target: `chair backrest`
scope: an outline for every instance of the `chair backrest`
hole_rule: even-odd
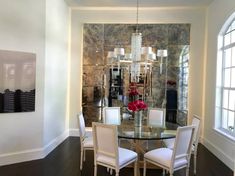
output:
[[[150,126],[164,126],[165,124],[165,109],[157,108],[149,108],[148,111],[147,120],[147,124]]]
[[[82,112],[79,112],[77,116],[78,120],[78,126],[80,135],[80,139],[82,139],[82,141],[85,136],[85,123],[84,119],[83,114]]]
[[[171,163],[171,168],[175,167],[174,166],[174,163],[180,160],[185,159],[189,162],[190,162],[190,158],[192,146],[193,137],[195,128],[195,126],[186,126],[182,127],[178,127],[176,135],[175,143],[174,147],[173,152]]]
[[[92,123],[92,127],[94,146],[94,150],[95,160],[98,156],[102,157],[107,158],[107,163],[108,165],[110,161],[108,158],[115,159],[116,163],[117,166],[119,161],[118,156],[119,158],[118,151],[118,141],[117,126],[115,125],[111,125],[100,123],[94,122]]]
[[[121,123],[120,107],[105,107],[103,110],[103,123],[108,124],[120,125]]]
[[[193,115],[192,126],[195,126],[195,128],[193,140],[193,143],[196,147],[198,145],[200,134],[200,119],[197,115]]]

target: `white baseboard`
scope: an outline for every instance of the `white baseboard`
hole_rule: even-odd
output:
[[[79,137],[79,130],[77,129],[70,129],[69,132],[69,136],[78,137]]]
[[[0,166],[12,164],[29,161],[40,159],[44,158],[45,157],[61,143],[69,136],[69,130],[67,130],[59,136],[54,139],[49,143],[42,148],[21,151],[4,154],[0,155]]]
[[[52,151],[68,137],[71,136],[79,137],[79,130],[77,129],[70,129],[65,131],[61,135],[55,138],[50,142],[42,148],[33,149],[31,150],[27,150],[10,153],[0,155],[0,166],[12,164],[29,161],[40,159],[44,158],[45,157]],[[91,128],[87,128],[86,131],[91,131]]]
[[[204,146],[216,156],[232,170],[234,170],[234,162],[232,158],[228,156],[220,149],[214,145],[208,140],[204,138],[203,137],[201,141]]]
[[[60,144],[68,137],[69,137],[69,130],[67,130],[59,136],[54,139],[49,143],[47,145],[43,147],[43,158],[45,157]]]
[[[43,158],[43,149],[41,148],[37,148],[39,149],[27,150],[26,150],[18,152],[9,153],[0,155],[0,166],[12,164],[22,162],[34,160]]]
[[[79,131],[79,129],[70,129],[69,132],[69,136],[78,137],[80,136]],[[92,133],[92,127],[86,127],[85,131],[86,129],[86,134],[88,134],[88,135]]]

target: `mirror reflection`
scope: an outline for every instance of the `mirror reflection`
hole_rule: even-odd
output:
[[[127,107],[128,103],[133,100],[131,95],[131,91],[136,90],[137,94],[135,98],[142,100],[150,107],[166,109],[166,121],[182,124],[186,124],[187,118],[188,80],[190,24],[143,24],[139,25],[139,30],[142,34],[142,46],[151,46],[154,54],[161,50],[167,50],[167,57],[161,57],[156,55],[154,60],[148,63],[144,62],[146,58],[142,53],[139,63],[138,73],[134,81],[132,77],[133,64],[124,59],[113,60],[108,53],[118,47],[124,48],[127,53],[131,51],[131,35],[135,30],[135,25],[125,24],[84,24],[83,37],[83,78],[82,103],[84,115],[88,126],[94,121],[102,120],[102,109],[107,106],[119,106],[122,110],[122,118],[131,118],[131,114]]]

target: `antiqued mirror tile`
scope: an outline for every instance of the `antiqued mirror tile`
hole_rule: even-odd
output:
[[[131,25],[121,24],[105,24],[104,36],[105,44],[108,45],[116,45],[117,48],[118,46],[122,47],[126,45],[130,45],[131,43],[131,36],[134,30],[129,30],[131,29]]]
[[[116,99],[109,99],[110,90],[115,90],[110,88],[113,84],[110,75],[110,68],[111,59],[107,57],[108,51],[113,51],[115,47],[122,47],[125,49],[125,53],[131,53],[131,36],[134,31],[135,33],[136,25],[134,24],[84,24],[84,30],[83,57],[83,103],[86,107],[88,105],[95,109],[93,113],[100,113],[100,109],[96,109],[101,106],[107,106],[110,100],[114,106],[115,105],[125,106],[129,102],[121,104],[118,98],[123,97],[122,99],[128,100],[129,90],[129,78],[130,80],[129,68],[120,64],[122,79],[120,83],[122,88],[121,95],[117,95],[114,91]],[[186,87],[183,87],[184,92],[181,92],[182,87],[178,88],[178,87],[186,84],[188,76],[182,76],[182,70],[188,74],[188,62],[180,66],[180,59],[186,51],[189,52],[190,34],[190,24],[139,24],[138,28],[142,35],[142,46],[151,46],[156,54],[158,49],[168,49],[168,58],[164,57],[161,64],[161,58],[157,57],[155,62],[153,63],[151,83],[150,82],[150,78],[145,80],[147,86],[145,89],[147,93],[146,101],[150,106],[157,107],[167,106],[165,101],[164,101],[167,90],[175,90],[180,95],[187,96],[188,91]],[[91,124],[92,121],[101,118],[101,114],[93,114],[93,116],[89,115],[87,124]],[[140,60],[146,60],[143,55]],[[160,72],[160,64],[162,67],[162,72]],[[114,77],[116,82],[118,77]],[[149,85],[152,85],[152,89],[150,89]],[[183,117],[181,121],[186,120]],[[145,70],[141,67],[142,72]],[[186,66],[187,68],[183,68],[182,66]],[[186,104],[184,108],[188,108]],[[114,67],[117,69],[118,65]],[[139,92],[144,91],[140,89]],[[179,104],[182,101],[178,101]]]
[[[104,63],[104,56],[103,52],[104,54],[103,48],[89,47],[84,47],[83,52],[84,50],[83,55],[83,65],[103,65]]]
[[[102,47],[104,42],[103,39],[104,41],[103,35],[104,25],[102,24],[84,24],[83,29],[83,46],[86,47]]]
[[[189,45],[190,43],[190,24],[169,24],[169,28],[168,28],[169,30],[168,35],[169,33],[168,44],[170,44],[185,45]]]
[[[84,66],[83,69],[83,81],[84,86],[101,86],[102,82],[102,76],[104,72],[104,71],[102,66]]]

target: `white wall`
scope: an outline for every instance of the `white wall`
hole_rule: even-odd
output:
[[[216,76],[216,68],[217,46],[217,37],[223,25],[227,19],[235,10],[235,0],[225,0],[223,1],[219,0],[215,0],[209,7],[207,17],[208,22],[207,26],[207,34],[208,38],[207,47],[206,68],[205,81],[205,112],[204,141],[205,145],[220,159],[224,162],[233,170],[234,164],[233,164],[235,157],[235,142],[233,142],[227,138],[221,135],[214,130],[214,119],[215,115],[214,111]]]
[[[43,146],[42,140],[43,138],[43,107],[44,102],[43,98],[44,94],[44,81],[45,35],[45,0],[38,1],[36,0],[23,0],[21,1],[15,0],[9,1],[0,1],[0,49],[21,51],[25,52],[36,53],[36,91],[36,111],[27,113],[14,113],[0,114],[0,163],[11,163],[11,160],[6,157],[19,152],[28,153],[29,151],[37,153],[39,148]]]
[[[203,68],[205,23],[205,12],[206,12],[204,8],[141,8],[139,14],[139,23],[191,23],[191,42],[190,55],[189,90],[189,117],[192,117],[192,114],[197,114],[202,117],[202,108],[203,78]],[[81,110],[81,106],[82,78],[82,29],[84,23],[136,23],[136,8],[78,8],[72,10],[71,31],[72,40],[71,43],[71,80],[70,89],[71,93],[70,106],[70,128],[77,128],[76,113]]]
[[[63,0],[23,0],[19,1],[17,0],[5,1],[1,0],[0,5],[0,49],[21,51],[25,52],[36,53],[36,103],[35,112],[25,113],[16,113],[0,114],[0,165],[3,165],[35,159],[43,157],[67,137],[66,124],[67,103],[66,102],[67,94],[68,38],[69,27],[68,23],[69,11]]]
[[[64,133],[66,129],[66,99],[67,94],[68,60],[68,45],[69,19],[68,21],[69,14],[69,10],[67,6],[63,0],[47,0],[46,3],[46,52],[45,75],[45,97],[44,106],[45,110],[44,115],[44,144],[48,144],[52,140],[58,136]]]

